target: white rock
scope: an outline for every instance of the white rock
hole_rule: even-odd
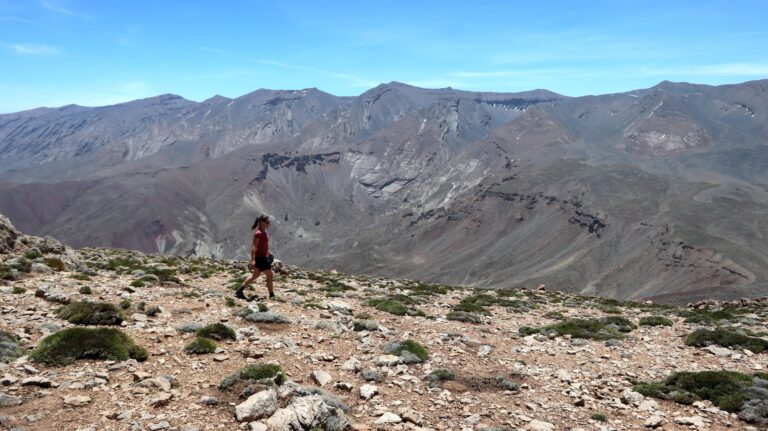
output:
[[[285,408],[278,409],[267,421],[266,426],[271,430],[311,429],[324,423],[328,417],[330,408],[325,403],[320,396],[315,394],[294,399],[292,403]]]
[[[710,345],[701,349],[709,352],[716,356],[721,357],[725,357],[730,355],[734,352],[732,350],[724,347],[714,345]]]
[[[277,392],[273,389],[262,391],[251,396],[244,402],[236,406],[235,411],[238,422],[257,420],[271,415],[278,409],[277,396]]]
[[[557,428],[553,424],[546,422],[541,421],[534,419],[526,425],[524,429],[532,431],[553,431]]]
[[[625,404],[633,406],[639,406],[644,399],[643,395],[630,389],[625,389],[622,393],[620,397],[621,401]]]
[[[401,423],[402,422],[402,418],[398,415],[394,413],[390,412],[386,412],[381,416],[373,423],[378,424],[397,423]]]
[[[389,355],[381,355],[377,360],[377,364],[380,365],[384,365],[388,366],[395,365],[399,363],[401,359],[399,356]]]
[[[131,319],[138,322],[146,322],[148,319],[148,317],[144,314],[139,313],[135,313],[131,315]]]
[[[361,370],[362,368],[362,362],[357,359],[353,357],[349,359],[341,366],[341,370],[357,372]]]
[[[478,350],[477,356],[481,357],[485,357],[489,355],[492,349],[490,345],[482,345]]]
[[[64,399],[64,404],[71,407],[77,407],[84,406],[88,404],[92,401],[90,397],[86,396],[65,396]]]
[[[379,390],[377,386],[365,384],[360,387],[360,396],[361,398],[366,400],[370,399],[377,394]]]
[[[663,421],[662,417],[658,415],[654,415],[645,421],[644,425],[648,428],[656,428],[662,425]]]
[[[251,422],[249,425],[250,431],[267,431],[268,429],[267,425],[261,422]]]
[[[699,428],[705,427],[705,422],[701,417],[697,416],[690,417],[674,417],[675,423],[682,425],[693,425]]]
[[[322,370],[316,370],[311,373],[311,378],[321,387],[325,386],[333,380],[333,377],[329,373]]]
[[[645,399],[639,404],[638,408],[639,410],[644,411],[650,412],[655,411],[658,409],[658,404],[655,400],[651,399]]]

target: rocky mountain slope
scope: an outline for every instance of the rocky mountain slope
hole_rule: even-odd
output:
[[[0,428],[20,430],[208,430],[223,429],[276,430],[456,429],[497,430],[696,430],[757,429],[768,423],[767,339],[768,298],[724,303],[712,300],[684,308],[528,289],[475,290],[410,281],[312,271],[278,265],[276,299],[247,303],[232,298],[232,288],[245,275],[243,262],[187,257],[171,257],[126,250],[64,247],[54,239],[24,236],[0,219],[0,376]],[[263,297],[266,291],[259,282],[253,294]]]
[[[428,90],[397,83],[383,84],[356,97],[336,97],[315,89],[295,91],[259,90],[235,99],[217,97],[198,103],[169,95],[100,108],[69,106],[0,115],[0,210],[25,231],[57,237],[74,246],[111,246],[175,255],[242,257],[247,251],[250,225],[257,214],[266,212],[277,219],[272,229],[274,249],[283,260],[310,268],[335,268],[348,272],[412,278],[431,282],[498,288],[547,284],[560,290],[618,298],[682,303],[705,298],[733,298],[768,294],[768,255],[766,249],[768,198],[768,80],[713,87],[664,82],[652,88],[619,94],[571,98],[542,90],[520,93],[477,93],[450,89]]]

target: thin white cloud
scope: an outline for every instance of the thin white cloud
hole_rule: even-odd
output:
[[[76,13],[54,2],[45,0],[40,0],[40,4],[45,8],[54,12],[55,12],[70,16],[76,16]]]
[[[44,8],[50,11],[60,14],[72,17],[75,17],[83,19],[92,19],[89,15],[82,13],[76,12],[64,6],[57,1],[53,0],[40,0],[40,5]]]
[[[38,24],[38,22],[33,20],[28,19],[16,16],[0,16],[0,22],[17,22],[29,24]]]
[[[255,63],[259,64],[287,69],[306,71],[315,73],[345,81],[350,85],[354,87],[360,87],[369,88],[379,84],[378,82],[367,80],[351,74],[347,73],[332,71],[309,66],[292,64],[273,59],[256,59],[221,49],[205,46],[198,46],[198,49],[233,58],[245,62]]]
[[[17,54],[31,56],[54,56],[60,53],[60,49],[45,44],[31,43],[19,43],[11,45],[11,47]]]

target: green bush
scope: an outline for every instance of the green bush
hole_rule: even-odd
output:
[[[220,390],[225,391],[229,389],[239,382],[252,383],[261,383],[278,385],[282,385],[287,379],[282,369],[279,365],[269,364],[256,364],[245,367],[222,380],[219,386]]]
[[[86,281],[91,280],[91,278],[88,274],[78,273],[74,273],[76,274],[72,274],[69,276],[70,278],[82,281]]]
[[[41,253],[37,250],[28,250],[24,255],[25,258],[33,260],[36,259],[43,257],[42,253]]]
[[[238,305],[237,304],[234,298],[230,297],[227,297],[226,296],[225,301],[226,306],[230,307],[234,307]]]
[[[724,320],[731,320],[735,318],[735,315],[729,311],[723,310],[712,311],[708,309],[697,309],[693,310],[686,310],[680,313],[680,316],[687,318],[683,321],[686,323],[694,323],[708,325],[712,325]]]
[[[445,381],[452,380],[456,377],[453,372],[449,370],[441,368],[442,369],[437,369],[431,372],[426,378],[427,380],[432,381]]]
[[[213,340],[201,336],[197,336],[192,342],[185,346],[184,351],[190,354],[207,354],[215,352],[218,346]]]
[[[12,294],[22,294],[26,292],[27,290],[27,289],[20,286],[14,286],[11,291]]]
[[[384,353],[399,356],[404,352],[409,352],[416,356],[422,361],[426,361],[428,358],[428,352],[426,348],[422,345],[415,341],[409,339],[398,343],[394,343],[390,346],[386,347]]]
[[[424,313],[420,309],[409,307],[407,303],[409,301],[402,298],[402,295],[392,297],[371,299],[367,301],[367,304],[377,309],[377,310],[400,316],[424,316]]]
[[[592,319],[580,319],[575,318],[541,328],[534,328],[526,326],[519,328],[519,333],[524,336],[539,333],[554,333],[562,336],[569,335],[573,338],[577,338],[603,340],[622,338],[621,334],[615,329],[598,320]]]
[[[129,359],[135,359],[143,362],[148,356],[146,349],[136,345],[130,337],[118,329],[112,328],[85,328],[77,327],[62,330],[43,339],[30,355],[31,360],[49,365],[66,365],[80,359],[105,360],[123,361]]]
[[[639,321],[639,326],[673,326],[672,320],[662,316],[644,316]]]
[[[88,286],[81,286],[79,289],[79,293],[88,295],[92,294],[92,291],[90,287]]]
[[[16,277],[13,272],[11,267],[8,266],[3,264],[0,264],[0,280],[15,281]]]
[[[28,259],[21,257],[13,264],[12,263],[11,268],[15,269],[18,271],[25,273],[29,273],[31,272],[32,262]]]
[[[124,299],[120,301],[119,305],[118,305],[120,309],[125,310],[126,310],[130,309],[132,305],[132,301],[129,299]]]
[[[685,344],[691,346],[702,347],[714,344],[726,347],[740,347],[751,351],[755,353],[760,353],[764,351],[768,348],[768,340],[747,335],[732,328],[724,327],[719,327],[714,330],[703,329],[699,329],[693,332],[686,337]]]
[[[257,305],[259,312],[265,312],[269,311],[267,304],[260,302]]]
[[[116,307],[113,304],[81,301],[77,301],[66,305],[60,308],[55,312],[57,316],[73,324],[90,325],[120,325],[126,316]]]
[[[619,316],[608,316],[599,319],[600,322],[612,328],[624,333],[630,332],[638,327],[626,318]]]
[[[447,320],[458,321],[476,324],[482,323],[482,317],[474,313],[462,311],[451,311],[446,315]]]
[[[233,329],[226,325],[221,323],[215,323],[204,326],[197,331],[197,336],[202,337],[213,339],[219,341],[227,339],[236,340],[236,333]]]
[[[147,285],[140,279],[138,279],[133,281],[129,284],[133,287],[137,287],[139,288],[144,287]]]
[[[45,258],[44,260],[44,264],[58,272],[66,271],[66,267],[64,263],[61,259],[57,258]]]
[[[731,412],[738,412],[750,397],[753,385],[753,377],[747,374],[729,371],[703,371],[701,372],[680,372],[672,374],[662,383],[653,382],[649,383],[642,382],[635,384],[634,390],[646,396],[672,400],[682,404],[688,404],[701,399],[710,401],[722,409]]]
[[[608,419],[606,414],[599,412],[598,413],[594,413],[591,415],[591,419],[600,422],[606,422]]]

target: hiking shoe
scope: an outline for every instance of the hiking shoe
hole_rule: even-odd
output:
[[[235,297],[239,299],[249,301],[249,299],[244,295],[243,290],[242,288],[238,288],[235,292]]]
[[[270,292],[269,294],[269,298],[274,298],[276,297],[274,293]]]

